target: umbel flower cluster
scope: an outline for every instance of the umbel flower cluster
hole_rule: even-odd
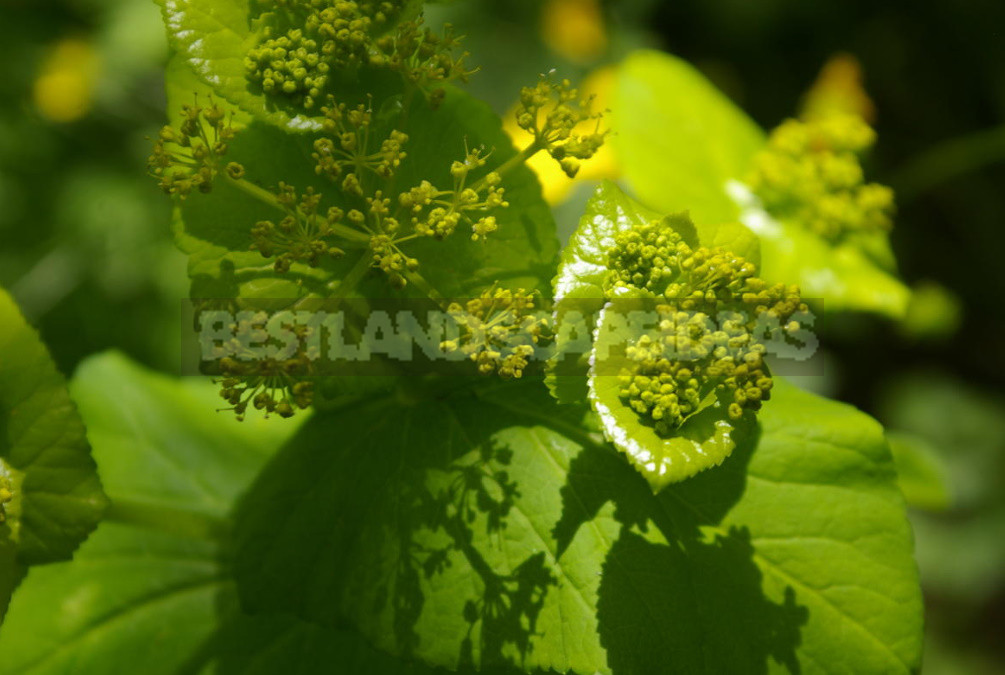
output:
[[[238,420],[243,420],[249,406],[265,412],[266,416],[273,413],[285,418],[292,417],[297,409],[306,409],[313,403],[314,389],[311,378],[314,374],[314,363],[317,356],[301,349],[289,354],[281,354],[268,358],[242,350],[242,343],[235,338],[227,347],[233,355],[222,358],[218,361],[221,388],[219,394],[231,406],[224,409],[234,411]],[[237,334],[249,335],[267,321],[267,314],[260,312],[251,319],[238,322],[229,328]],[[298,344],[304,344],[313,328],[305,325],[297,325],[292,328],[298,339]]]
[[[766,149],[757,156],[747,183],[774,217],[800,223],[833,244],[857,233],[883,232],[891,229],[894,206],[893,192],[890,188],[876,183],[865,183],[859,156],[875,143],[875,133],[859,116],[842,113],[833,113],[807,121],[787,120],[771,133]]]
[[[578,173],[582,161],[591,158],[603,144],[607,131],[600,131],[602,113],[591,112],[592,99],[581,99],[578,90],[566,79],[557,83],[545,74],[535,86],[521,89],[520,102],[516,112],[518,125],[534,137],[534,147],[546,150],[558,162],[565,173],[571,178]],[[577,133],[577,129],[590,120],[595,121],[594,128],[588,133]]]
[[[421,26],[421,18],[398,22],[405,4],[404,0],[383,1],[371,0],[269,0],[258,4],[262,10],[255,21],[259,34],[259,42],[249,50],[244,60],[245,73],[252,86],[260,89],[268,98],[310,111],[322,105],[328,92],[329,78],[340,71],[366,66],[388,69],[397,72],[407,81],[427,91],[435,84],[465,78],[472,73],[463,64],[466,54],[457,55],[459,41],[447,26],[442,36]]]
[[[182,105],[182,122],[178,127],[164,126],[155,141],[152,154],[148,161],[149,170],[165,193],[185,198],[195,190],[205,193],[210,191],[219,172],[225,170],[230,177],[239,178],[245,173],[243,167],[233,161],[223,167],[223,159],[236,133],[232,125],[232,117],[211,100],[206,107],[199,106],[197,98],[193,105]]]
[[[467,150],[464,158],[453,162],[450,169],[453,184],[450,189],[440,189],[427,180],[396,194],[386,193],[407,155],[408,135],[394,128],[382,135],[374,126],[372,108],[362,105],[352,108],[331,102],[324,110],[323,135],[313,143],[315,172],[330,181],[342,194],[339,202],[355,208],[329,207],[321,213],[322,195],[309,188],[299,199],[294,188],[281,183],[277,201],[287,215],[280,222],[260,221],[252,228],[253,249],[274,260],[276,272],[285,273],[295,261],[317,267],[325,257],[340,257],[347,248],[368,247],[374,267],[381,269],[397,289],[406,285],[408,276],[418,270],[419,261],[407,255],[400,246],[419,237],[444,240],[463,224],[469,228],[471,238],[477,241],[499,228],[494,211],[508,206],[500,172],[486,172],[487,155],[480,149]]]
[[[249,248],[267,258],[277,274],[304,274],[304,267],[320,268],[334,278],[326,287],[331,297],[348,298],[371,269],[379,269],[398,291],[409,285],[456,315],[462,335],[448,347],[469,357],[481,372],[520,378],[546,329],[532,314],[534,297],[521,291],[492,290],[463,309],[447,305],[440,291],[422,276],[414,245],[422,240],[442,241],[460,233],[478,243],[501,228],[500,210],[509,207],[505,185],[508,174],[538,152],[547,151],[571,176],[605,141],[599,118],[568,81],[554,82],[549,76],[523,91],[519,122],[535,136],[531,145],[500,161],[491,161],[496,150],[458,139],[457,158],[429,171],[429,157],[411,158],[409,120],[423,119],[408,112],[416,104],[435,111],[446,95],[443,82],[468,76],[458,42],[448,27],[440,34],[421,27],[421,17],[412,19],[403,0],[253,0],[250,21],[256,39],[245,60],[247,78],[270,102],[307,111],[321,126],[310,141],[309,161],[318,179],[304,186],[281,180],[274,186],[255,179],[255,167],[223,162],[236,133],[231,120],[218,105],[184,107],[180,127],[164,127],[150,160],[152,173],[170,195],[183,199],[194,191],[209,192],[217,179],[274,210],[274,215],[249,224]],[[275,360],[229,358],[219,361],[223,397],[240,418],[250,406],[285,416],[312,403],[310,358],[299,354]],[[375,100],[366,83],[379,80],[383,89],[395,78],[376,78],[375,68],[398,73],[404,85],[383,100]],[[332,96],[335,81],[352,83],[342,101]],[[593,129],[583,134],[579,125],[594,121]],[[349,265],[333,265],[335,259],[346,257]]]
[[[441,348],[446,352],[461,352],[476,364],[480,374],[496,373],[505,379],[521,377],[535,351],[535,345],[547,345],[552,339],[549,320],[544,313],[536,309],[538,294],[520,289],[515,291],[493,287],[485,291],[477,298],[470,300],[464,305],[452,302],[447,311],[462,330],[458,338],[441,342]]]
[[[764,361],[765,346],[757,339],[765,325],[777,327],[786,334],[794,334],[801,326],[791,316],[808,308],[802,303],[797,286],[769,285],[755,275],[754,265],[721,248],[690,247],[678,233],[662,222],[656,221],[618,234],[607,258],[611,271],[607,291],[616,294],[625,289],[654,296],[659,319],[658,330],[642,336],[626,349],[624,366],[620,374],[620,399],[663,436],[673,435],[688,418],[717,403],[726,403],[730,419],[739,420],[748,411],[756,412],[770,396],[772,380]]]
[[[277,223],[270,221],[259,221],[251,230],[253,241],[252,248],[259,251],[264,257],[275,257],[274,267],[277,272],[283,273],[288,272],[293,262],[304,262],[313,267],[319,266],[324,257],[341,257],[345,251],[327,243],[325,239],[335,234],[335,229],[345,217],[344,210],[332,206],[323,214],[319,212],[320,195],[310,188],[299,197],[293,187],[281,181],[276,199],[287,215]]]

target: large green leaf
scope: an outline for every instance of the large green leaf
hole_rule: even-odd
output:
[[[67,559],[96,526],[106,504],[80,418],[69,397],[64,380],[35,331],[30,327],[9,295],[0,289],[0,455],[0,484],[11,493],[10,502],[0,505],[0,586],[0,618],[6,607],[10,594],[23,572],[22,566]]]
[[[206,378],[176,380],[147,371],[117,353],[107,353],[84,362],[78,369],[70,389],[88,427],[88,433],[107,490],[113,502],[112,516],[118,511],[116,504],[127,502],[153,508],[165,507],[213,519],[225,517],[238,493],[250,482],[267,457],[291,434],[298,421],[274,417],[266,420],[257,415],[239,423],[231,413],[215,412],[223,404],[214,385]]]
[[[428,668],[406,664],[376,652],[356,636],[325,629],[288,617],[251,617],[240,614],[230,580],[226,515],[234,499],[267,457],[295,427],[296,423],[250,417],[244,424],[212,411],[213,386],[204,381],[179,381],[152,374],[113,354],[93,358],[82,365],[72,385],[113,503],[109,520],[78,551],[73,561],[32,569],[11,605],[10,620],[0,635],[0,674],[136,673],[140,663],[144,673],[214,672],[236,674],[285,672],[306,675],[328,670],[379,675],[434,675]]]
[[[431,668],[404,663],[374,650],[356,635],[324,628],[288,617],[251,617],[240,613],[219,544],[115,523],[104,523],[72,561],[33,570],[12,603],[11,619],[0,639],[4,657],[0,662],[0,674],[41,675],[92,673],[132,675],[141,662],[144,674],[161,675],[194,672],[246,675],[281,672],[293,675],[314,675],[320,672],[366,673],[376,675],[436,675]]]
[[[269,261],[251,249],[251,227],[258,221],[278,217],[273,208],[221,178],[209,195],[193,194],[177,208],[176,235],[180,247],[189,254],[194,297],[299,297],[311,293],[324,296],[331,292],[328,282],[344,277],[360,256],[371,256],[369,250],[350,249],[344,258],[314,270],[298,264],[286,275],[275,274]],[[547,292],[558,251],[554,220],[531,170],[521,165],[505,176],[503,184],[510,207],[496,212],[499,228],[483,241],[473,242],[463,228],[442,242],[426,238],[404,245],[405,252],[423,262],[420,273],[445,297],[468,297],[495,282]],[[492,163],[503,163],[516,153],[497,116],[484,104],[453,88],[436,111],[419,98],[414,101],[403,130],[409,135],[408,158],[397,175],[397,190],[405,190],[425,179],[445,188],[454,185],[448,169],[454,160],[463,159],[466,147],[492,149]],[[239,115],[237,121],[247,125],[230,145],[228,158],[246,166],[248,179],[269,190],[283,181],[302,191],[311,185],[328,198],[322,204],[339,204],[342,197],[338,187],[317,177],[311,157],[313,136],[288,134],[276,127]],[[209,92],[176,55],[168,69],[169,110],[175,115],[182,104],[192,101],[193,92],[205,97]],[[373,297],[388,297],[392,290],[379,271],[373,271],[370,286]]]
[[[144,673],[177,673],[216,624],[216,600],[223,582],[218,568],[216,548],[211,543],[142,530],[114,523],[104,523],[79,552],[74,561],[32,570],[12,601],[8,622],[0,636],[0,672],[7,674],[102,673],[134,673],[141,662]]]
[[[620,67],[612,105],[612,126],[617,132],[612,139],[626,178],[632,189],[647,206],[664,213],[690,210],[695,221],[712,223],[736,221],[739,211],[725,192],[728,180],[742,178],[752,158],[764,144],[764,133],[700,73],[684,61],[660,52],[638,51],[629,56]]]
[[[510,664],[584,673],[757,673],[770,671],[907,673],[917,670],[920,652],[921,606],[910,533],[889,452],[879,425],[858,411],[780,383],[771,405],[762,410],[758,435],[745,441],[721,467],[654,494],[644,480],[592,430],[596,421],[581,407],[557,405],[538,384],[529,382],[400,402],[379,401],[311,419],[265,469],[238,513],[236,571],[242,598],[251,611],[289,611],[321,624],[354,625],[380,648],[442,666]]]

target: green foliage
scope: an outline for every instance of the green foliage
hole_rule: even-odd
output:
[[[32,570],[14,598],[0,642],[0,673],[134,672],[141,659],[151,672],[352,672],[397,675],[564,673],[618,675],[673,672],[916,672],[920,658],[921,604],[903,498],[884,431],[866,415],[773,378],[766,361],[766,330],[795,337],[804,307],[794,283],[806,283],[814,245],[832,272],[839,247],[892,268],[884,233],[837,237],[801,223],[815,196],[787,213],[764,196],[770,187],[789,197],[766,161],[758,193],[780,225],[727,187],[746,176],[766,140],[761,132],[689,66],[648,51],[629,57],[618,82],[619,141],[629,182],[652,212],[607,183],[598,189],[560,261],[553,218],[526,160],[545,152],[570,176],[607,140],[606,126],[569,81],[547,75],[521,91],[515,123],[534,138],[526,148],[515,149],[489,106],[450,83],[471,75],[453,32],[423,26],[420,2],[321,0],[163,0],[163,12],[174,54],[167,70],[169,122],[154,142],[149,172],[174,202],[174,236],[188,260],[192,296],[199,307],[313,309],[323,300],[367,315],[379,300],[417,300],[439,309],[457,330],[438,346],[468,368],[463,377],[407,374],[388,357],[383,378],[319,377],[311,347],[254,362],[240,353],[216,363],[214,384],[159,376],[111,353],[82,364],[71,386],[111,503],[99,529],[72,561]],[[27,562],[49,561],[31,548],[51,534],[31,519],[29,445],[7,444],[0,487],[8,538],[0,541],[0,593],[8,593]],[[38,391],[70,410],[61,382],[37,342],[18,333],[3,352],[22,357],[1,367],[3,430],[16,429]],[[72,517],[54,558],[66,558],[105,506],[76,420],[59,442],[71,441],[77,483],[92,488],[87,505],[46,511]],[[657,324],[645,328],[615,307],[622,300],[656,310]],[[532,362],[553,339],[557,345],[544,387]],[[215,388],[237,415],[218,415]],[[785,239],[772,239],[758,223],[784,228]],[[36,371],[45,375],[41,390],[25,384]],[[550,321],[540,310],[551,297],[558,301]],[[827,296],[847,300],[829,281]]]
[[[893,275],[894,261],[883,227],[861,229],[859,221],[884,222],[891,202],[888,189],[874,184],[854,187],[853,197],[820,194],[826,184],[861,183],[861,168],[844,153],[822,153],[825,157],[803,162],[784,153],[799,150],[790,138],[807,136],[798,123],[769,149],[773,156],[757,155],[767,147],[764,135],[743,113],[686,62],[653,51],[631,55],[620,67],[615,95],[613,123],[619,131],[614,141],[631,189],[646,206],[664,212],[691,211],[695,220],[712,223],[741,221],[760,238],[760,273],[767,281],[799,284],[804,297],[820,299],[823,309],[872,311],[901,319],[910,299],[910,291]],[[854,223],[862,231],[852,238],[833,240],[834,223]],[[864,148],[872,131],[865,129],[866,139],[853,138],[849,148]],[[749,190],[748,181],[767,194],[764,203]],[[837,133],[847,140],[849,131],[839,127]],[[798,195],[815,190],[819,193],[812,197]],[[828,121],[818,126],[842,126]]]
[[[762,411],[759,429],[745,439],[722,467],[655,494],[600,438],[596,420],[581,406],[557,406],[534,382],[455,392],[402,407],[388,399],[373,400],[309,420],[264,470],[238,510],[236,572],[242,597],[253,612],[290,612],[325,625],[353,625],[383,650],[452,667],[508,663],[582,673],[689,672],[761,672],[774,667],[812,669],[815,663],[853,672],[913,672],[919,657],[920,604],[908,530],[889,454],[879,426],[861,413],[779,383],[777,397]]]
[[[207,382],[174,380],[148,372],[116,354],[105,354],[85,362],[71,384],[113,504],[109,518],[83,546],[72,561],[33,569],[19,591],[0,639],[0,672],[41,674],[73,672],[134,673],[141,661],[145,672],[169,674],[203,667],[222,674],[284,672],[311,674],[338,662],[351,671],[386,675],[425,675],[431,671],[398,663],[376,653],[358,638],[288,618],[244,616],[238,607],[229,575],[228,516],[235,498],[266,459],[295,430],[296,424],[250,419],[243,424],[213,413],[214,388]]]
[[[1005,519],[1005,463],[1001,449],[1005,444],[1005,402],[998,392],[985,391],[947,375],[930,372],[912,372],[887,386],[882,399],[881,412],[895,437],[906,437],[915,443],[921,438],[925,469],[925,491],[918,496],[951,496],[949,507],[932,511],[914,510],[910,517],[918,536],[917,555],[926,590],[937,597],[950,598],[965,630],[976,630],[983,624],[988,600],[1005,580],[1005,542],[1000,535]],[[902,481],[909,480],[916,485],[918,471],[902,473]],[[937,479],[931,474],[937,468]]]
[[[644,51],[633,54],[620,65],[612,107],[612,124],[618,133],[612,139],[632,190],[649,207],[665,213],[688,211],[697,222],[722,223],[738,220],[739,211],[726,192],[726,182],[742,178],[765,141],[763,132],[692,66],[678,59],[662,53]]]
[[[0,289],[0,351],[4,356],[0,364],[0,618],[4,611],[11,593],[27,566],[67,559],[95,527],[105,508],[106,502],[80,419],[66,389],[65,383],[35,331],[27,324],[9,295]]]

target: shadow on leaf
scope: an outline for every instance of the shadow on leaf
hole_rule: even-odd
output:
[[[555,404],[540,384],[528,382],[400,399],[375,399],[313,417],[265,469],[237,511],[235,571],[244,607],[251,612],[288,612],[318,624],[356,629],[378,648],[408,661],[422,661],[455,669],[547,669],[627,675],[669,672],[767,672],[769,658],[797,673],[795,653],[807,615],[790,588],[780,604],[765,598],[748,531],[720,525],[744,492],[746,466],[757,440],[748,438],[725,464],[654,496],[642,477],[590,430],[585,409]]]
[[[646,675],[659,672],[767,673],[769,657],[792,673],[800,672],[795,650],[800,643],[800,627],[808,621],[808,609],[796,605],[794,589],[787,587],[781,605],[766,599],[747,528],[722,528],[722,521],[741,498],[745,489],[747,465],[758,440],[759,435],[741,440],[732,456],[722,465],[652,495],[645,481],[617,454],[605,447],[587,447],[573,460],[563,492],[563,513],[553,533],[563,550],[582,526],[594,519],[608,501],[614,504],[614,517],[620,526],[618,538],[610,547],[604,560],[597,607],[600,639],[608,654],[608,664],[614,675]]]

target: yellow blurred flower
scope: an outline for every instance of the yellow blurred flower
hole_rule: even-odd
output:
[[[875,105],[864,89],[861,65],[855,57],[846,53],[839,53],[832,56],[823,66],[816,80],[804,97],[801,115],[804,119],[810,119],[828,116],[834,113],[843,113],[857,116],[872,124],[875,120]]]
[[[552,205],[562,202],[568,195],[576,181],[589,180],[614,179],[619,178],[620,172],[614,152],[609,142],[604,144],[592,158],[583,162],[575,179],[570,179],[555,160],[547,152],[538,152],[526,163],[537,175],[541,183],[545,199]],[[597,111],[608,109],[617,71],[612,65],[594,71],[580,83],[579,90],[584,97],[594,96],[592,108]],[[515,104],[505,116],[504,126],[517,148],[524,148],[534,140],[531,134],[518,126],[515,112],[519,104]],[[597,121],[587,120],[574,129],[582,134],[594,131]]]
[[[608,39],[599,0],[548,0],[542,10],[542,29],[544,41],[553,51],[572,62],[587,63],[600,57],[607,48]]]
[[[33,87],[33,100],[36,107],[43,116],[54,122],[64,123],[80,119],[91,109],[94,91],[99,71],[99,57],[90,43],[78,38],[67,38],[55,43],[45,59]]]

